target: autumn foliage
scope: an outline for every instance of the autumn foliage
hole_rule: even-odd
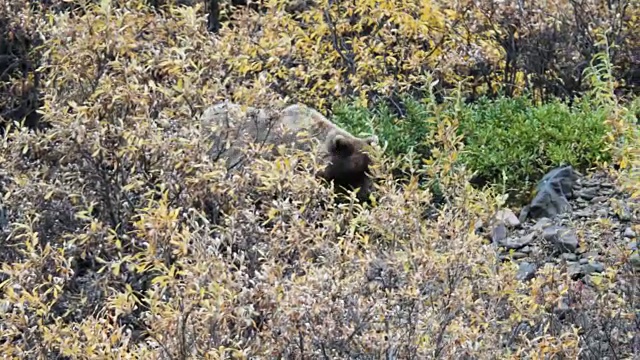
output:
[[[640,278],[629,260],[632,250],[614,246],[606,249],[607,269],[588,286],[571,278],[563,267],[549,262],[530,282],[517,279],[518,265],[499,259],[495,246],[476,232],[476,223],[488,220],[506,201],[497,188],[479,189],[470,184],[473,174],[464,164],[465,134],[460,127],[464,98],[531,93],[536,102],[552,95],[587,94],[601,110],[603,147],[611,157],[597,164],[619,175],[630,193],[637,195],[637,129],[633,123],[639,105],[617,95],[632,93],[640,30],[639,7],[623,1],[607,9],[601,1],[578,2],[557,0],[520,9],[517,2],[374,1],[313,3],[303,12],[291,11],[282,0],[265,1],[260,12],[238,8],[216,35],[209,32],[203,6],[153,5],[141,0],[88,2],[73,9],[22,0],[0,0],[3,49],[18,37],[27,51],[10,55],[27,65],[1,73],[0,119],[7,127],[0,144],[0,352],[10,358],[157,358],[161,359],[282,358],[475,358],[629,358],[640,351],[638,307]],[[287,149],[274,162],[257,158],[239,172],[229,172],[206,152],[212,143],[198,118],[206,106],[225,99],[252,106],[278,109],[297,100],[329,114],[336,100],[352,97],[365,105],[397,101],[401,94],[434,99],[427,157],[415,159],[413,152],[375,153],[377,186],[370,205],[339,195],[312,175],[292,165],[295,160],[312,170],[315,155]],[[32,106],[40,117],[40,131],[18,124]],[[444,198],[436,203],[424,179],[436,179]],[[592,227],[594,233],[607,235],[611,224],[603,220]],[[42,104],[19,103],[28,94]],[[591,71],[568,70],[578,63]]]

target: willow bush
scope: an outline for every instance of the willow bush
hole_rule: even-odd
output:
[[[312,170],[315,155],[286,149],[275,161],[257,159],[233,174],[207,155],[208,135],[197,120],[204,107],[226,98],[248,105],[277,108],[292,101],[279,91],[290,86],[301,99],[321,108],[328,91],[389,87],[389,75],[378,77],[376,52],[358,53],[357,62],[367,64],[346,76],[332,62],[345,60],[331,47],[322,48],[312,30],[298,31],[288,16],[274,8],[259,22],[240,20],[217,36],[210,36],[199,7],[151,7],[143,0],[103,1],[73,13],[19,6],[10,7],[42,39],[40,75],[44,104],[39,110],[50,128],[35,132],[12,123],[0,145],[2,211],[7,220],[0,233],[0,351],[8,357],[23,358],[308,358],[396,357],[401,358],[514,358],[577,357],[595,336],[577,331],[578,318],[561,322],[554,310],[559,302],[569,297],[576,311],[588,317],[604,334],[614,334],[615,355],[622,357],[633,354],[634,319],[629,295],[636,277],[623,262],[614,266],[594,289],[584,289],[555,267],[543,268],[531,282],[516,281],[517,265],[499,262],[494,248],[473,231],[477,220],[486,220],[504,203],[500,193],[478,191],[469,185],[470,172],[458,163],[463,146],[458,116],[445,116],[434,124],[432,154],[427,167],[418,167],[402,159],[375,154],[378,184],[371,207],[348,197],[337,201],[335,192],[292,164],[294,160]],[[428,25],[401,28],[416,39],[446,22],[437,11],[408,4],[401,14],[385,5],[376,10],[400,22],[419,11]],[[433,196],[418,183],[422,171],[438,177],[448,199],[434,216],[424,216]],[[405,47],[384,36],[396,33],[390,28],[371,37],[381,42],[376,51]],[[610,120],[623,133],[625,110],[612,102]],[[404,166],[409,180],[399,184],[390,174],[392,169]],[[329,30],[309,20],[309,27],[326,37]],[[396,58],[422,60],[419,51]],[[294,68],[277,65],[284,60],[298,62]]]
[[[436,79],[438,93],[455,88],[463,81],[462,89],[467,97],[532,94],[539,100],[553,96],[573,98],[591,87],[583,72],[597,54],[607,50],[613,64],[617,90],[637,93],[638,79],[634,71],[640,60],[634,50],[640,45],[640,9],[629,0],[612,3],[599,0],[576,2],[564,0],[542,2],[446,1],[384,1],[372,0],[352,2],[317,1],[298,12],[286,11],[288,2],[280,0],[265,1],[262,13],[238,10],[234,15],[235,21],[220,31],[220,39],[237,44],[237,56],[229,60],[230,71],[244,77],[249,82],[264,78],[274,91],[323,109],[329,109],[335,101],[348,96],[358,97],[366,103],[379,98],[408,94],[424,97]],[[616,47],[608,49],[599,39],[605,35],[609,44]]]

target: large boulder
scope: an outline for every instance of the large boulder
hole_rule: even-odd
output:
[[[570,166],[564,166],[552,170],[545,175],[539,183],[537,187],[537,194],[530,204],[524,207],[521,212],[519,221],[524,222],[528,217],[536,219],[543,217],[552,218],[559,214],[569,211],[571,207],[568,200],[573,196],[573,188],[578,178],[578,173]]]

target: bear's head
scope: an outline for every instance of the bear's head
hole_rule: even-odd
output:
[[[357,195],[361,201],[367,201],[372,187],[372,180],[370,172],[370,167],[372,160],[368,152],[371,146],[377,143],[377,137],[373,136],[366,138],[349,137],[342,134],[337,134],[327,139],[326,148],[326,157],[327,161],[324,169],[318,172],[318,176],[330,182],[333,182],[336,190],[342,191],[347,190],[352,191],[359,187]]]

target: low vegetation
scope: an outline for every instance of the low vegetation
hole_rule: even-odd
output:
[[[608,7],[596,0],[582,3],[560,0],[521,7],[489,1],[341,2],[303,3],[304,12],[291,10],[281,0],[266,1],[260,13],[240,7],[218,28],[212,30],[202,1],[179,4],[128,0],[79,3],[73,10],[63,1],[0,0],[2,36],[0,47],[0,121],[4,124],[0,159],[0,352],[9,358],[156,358],[160,359],[285,358],[459,358],[464,359],[629,358],[640,352],[640,280],[636,234],[640,233],[638,122],[639,103],[631,70],[637,62],[639,9],[624,1]],[[207,153],[212,141],[198,120],[205,107],[225,99],[251,106],[277,109],[296,101],[312,105],[355,134],[376,134],[383,142],[383,151],[374,154],[377,186],[369,204],[339,195],[313,176],[314,155],[285,148],[274,162],[256,157],[245,169],[232,173]],[[598,252],[599,264],[579,279],[570,270],[576,254],[549,252],[547,242],[540,240],[535,277],[520,277],[524,266],[495,242],[495,215],[513,196],[531,197],[530,189],[550,169],[562,164],[605,175],[585,180],[583,200],[592,184],[607,206],[605,216],[575,216],[562,225],[576,227],[576,253]],[[584,71],[567,73],[566,69],[585,61]],[[437,194],[422,181],[437,179]]]
[[[579,170],[585,170],[593,166],[612,161],[611,146],[606,137],[608,128],[605,123],[608,114],[605,108],[593,106],[590,98],[580,98],[572,105],[556,100],[539,105],[534,104],[529,97],[514,98],[501,98],[494,100],[483,98],[476,102],[458,106],[452,101],[436,104],[408,99],[393,104],[383,103],[370,110],[356,102],[337,105],[334,114],[334,121],[354,133],[366,135],[374,132],[381,140],[387,143],[386,153],[391,156],[399,156],[414,153],[418,155],[418,160],[431,157],[432,140],[436,135],[437,123],[447,117],[456,117],[459,123],[457,134],[463,136],[464,149],[461,153],[460,161],[467,169],[478,173],[474,182],[484,184],[497,184],[508,187],[509,191],[526,192],[551,168],[569,164]]]

